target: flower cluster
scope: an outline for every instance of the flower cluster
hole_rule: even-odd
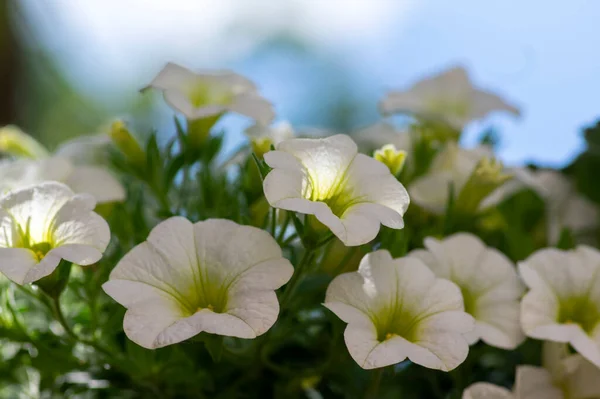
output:
[[[13,286],[4,281],[7,311],[0,307],[0,331],[17,329],[6,341],[27,342],[41,354],[55,346],[64,350],[68,372],[56,371],[57,391],[76,381],[104,381],[109,396],[125,384],[133,387],[124,397],[349,397],[579,399],[600,397],[600,259],[597,205],[577,191],[574,179],[555,171],[505,167],[488,141],[471,150],[459,146],[460,131],[470,122],[495,111],[520,112],[496,95],[473,87],[464,68],[455,68],[417,83],[406,91],[389,93],[381,102],[382,117],[399,112],[410,114],[410,122],[401,127],[384,120],[357,132],[317,137],[296,132],[288,122],[273,123],[274,109],[249,79],[228,71],[194,72],[170,63],[142,91],[157,89],[187,124],[175,119],[177,135],[164,144],[152,133],[144,144],[123,121],[115,121],[105,133],[68,141],[52,152],[13,125],[0,130],[0,247],[0,273],[19,286],[19,301],[36,301],[51,313],[42,324],[51,326],[43,333],[28,330],[20,321]],[[217,162],[224,138],[214,126],[228,111],[244,115],[254,123],[245,130],[248,143],[227,162]],[[47,345],[40,336],[58,338]]]

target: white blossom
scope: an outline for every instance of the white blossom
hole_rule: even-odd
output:
[[[272,125],[266,126],[258,123],[251,126],[244,131],[250,141],[253,150],[258,156],[262,156],[266,152],[270,151],[271,145],[276,146],[280,143],[286,140],[294,137],[294,131],[290,123],[284,121]]]
[[[411,183],[408,188],[411,199],[414,203],[435,214],[444,214],[449,201],[451,189],[455,199],[462,197],[474,203],[467,207],[473,207],[475,211],[481,211],[497,204],[514,193],[514,190],[507,190],[501,189],[510,177],[504,170],[501,163],[494,160],[492,151],[489,147],[483,146],[472,149],[461,148],[456,143],[447,143],[446,147],[435,157],[427,173]],[[470,179],[474,179],[471,185],[467,185]],[[466,204],[457,203],[459,208]]]
[[[466,71],[463,67],[458,66],[430,77],[425,78],[403,91],[393,91],[387,94],[380,104],[380,108],[384,114],[404,113],[410,113],[425,117],[442,119],[460,131],[469,122],[484,118],[493,111],[504,111],[519,116],[519,109],[505,101],[500,97],[488,91],[474,87]]]
[[[391,228],[400,229],[404,226],[403,216],[409,204],[409,198],[405,189],[390,172],[385,165],[368,156],[358,153],[356,144],[347,135],[337,135],[322,139],[290,139],[279,144],[276,151],[267,152],[264,156],[266,163],[273,169],[266,177],[263,185],[266,198],[272,207],[313,215],[348,246],[360,245],[368,242],[375,238],[382,224]]]
[[[565,345],[545,342],[544,346],[543,367],[537,367],[526,365],[520,365],[517,369],[513,391],[488,383],[479,382],[472,385],[465,390],[462,399],[591,399],[600,397],[600,369],[586,360],[582,356],[569,354]]]
[[[473,329],[473,318],[464,311],[462,298],[459,288],[448,280],[437,278],[419,259],[411,257],[392,259],[388,251],[381,250],[366,255],[362,260],[358,271],[339,275],[329,284],[324,305],[348,324],[344,334],[346,344],[353,359],[364,369],[378,368],[398,363],[408,358],[414,363],[430,368],[446,371],[452,370],[464,361],[470,349],[463,335]]]
[[[524,297],[521,304],[521,324],[526,335],[533,338],[570,344],[576,351],[595,365],[600,366],[600,250],[585,246],[579,246],[574,250],[564,251],[553,248],[539,250],[519,264],[520,275],[530,290]]]
[[[80,265],[89,265],[99,261],[110,240],[109,227],[105,220],[92,211],[97,203],[92,196],[85,194],[75,194],[66,185],[56,182],[46,182],[41,184],[27,188],[13,191],[0,198],[0,271],[10,279],[19,284],[30,283],[48,275],[57,267],[61,259]]]
[[[124,320],[124,331],[130,339],[143,347],[153,349],[183,341],[202,332],[242,338],[253,338],[266,332],[278,318],[279,306],[275,290],[287,282],[293,273],[293,267],[282,255],[280,248],[274,239],[263,230],[221,219],[211,219],[194,224],[182,217],[173,217],[158,224],[151,232],[147,240],[133,248],[116,266],[103,288],[108,295],[127,308]]]
[[[424,242],[427,250],[416,250],[408,254],[422,260],[438,277],[447,279],[455,283],[462,291],[465,309],[475,320],[475,329],[466,336],[471,345],[480,339],[492,346],[507,349],[514,349],[525,339],[520,324],[520,305],[519,300],[525,289],[520,281],[514,265],[509,259],[498,250],[488,247],[476,236],[466,233],[458,233],[441,240],[428,237]]]
[[[187,119],[192,121],[218,115],[227,112],[232,112],[247,116],[264,125],[268,125],[275,115],[271,104],[257,93],[256,87],[250,80],[230,71],[216,71],[196,73],[173,63],[168,63],[144,90],[148,88],[154,88],[162,91],[166,102],[175,110],[183,114]]]

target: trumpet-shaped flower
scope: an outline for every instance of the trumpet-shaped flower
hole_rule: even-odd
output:
[[[428,77],[418,82],[406,90],[389,92],[380,104],[380,108],[384,114],[405,113],[411,113],[419,116],[442,119],[458,130],[462,130],[465,125],[471,121],[481,119],[495,111],[505,111],[519,117],[520,112],[518,108],[505,102],[502,98],[490,92],[474,87],[465,69],[461,67],[455,67],[434,76]]]
[[[249,80],[239,75],[229,71],[219,71],[196,73],[173,63],[168,63],[144,90],[148,88],[154,88],[162,91],[166,101],[172,108],[181,113],[190,121],[196,120],[218,115],[228,111],[247,116],[267,126],[275,115],[271,104],[257,93],[256,86]]]
[[[437,278],[419,259],[411,257],[392,259],[388,251],[381,250],[366,255],[362,260],[358,271],[337,276],[328,287],[324,305],[348,324],[344,334],[346,344],[353,359],[364,369],[378,368],[398,363],[408,358],[413,362],[429,368],[449,371],[461,364],[467,356],[469,348],[463,335],[473,329],[473,318],[464,311],[462,298],[459,288],[448,280]]]
[[[157,225],[151,232],[147,240],[132,249],[118,264],[103,287],[106,293],[127,308],[124,320],[124,331],[130,339],[143,347],[153,349],[183,341],[202,332],[242,338],[253,338],[266,332],[278,318],[279,306],[274,290],[286,283],[293,273],[293,267],[282,255],[280,248],[272,237],[262,230],[248,226],[242,226],[228,220],[212,219],[193,224],[183,217],[172,217]]]
[[[110,240],[109,227],[105,220],[92,211],[97,203],[92,196],[85,194],[75,194],[66,185],[56,182],[47,182],[31,187],[14,191],[0,198],[0,272],[18,284],[26,284],[40,279],[52,273],[62,259],[80,265],[89,265],[99,261]]]
[[[545,342],[544,350],[543,368],[524,365],[517,368],[515,383],[513,391],[488,383],[476,383],[467,388],[463,394],[462,399],[587,399],[600,398],[600,369],[579,355],[569,355],[564,345]],[[551,358],[546,355],[550,352]]]
[[[524,297],[521,303],[521,324],[526,335],[533,338],[571,344],[574,349],[591,362],[600,367],[600,251],[586,246],[579,246],[575,250],[565,251],[552,248],[539,250],[519,264],[520,275],[530,290]]]
[[[502,164],[493,159],[491,151],[486,146],[470,150],[461,148],[454,143],[448,143],[446,147],[435,157],[427,174],[415,180],[408,188],[412,200],[418,205],[436,214],[443,214],[449,201],[450,193],[454,194],[456,207],[460,210],[467,212],[476,212],[494,205],[500,202],[514,192],[501,189],[511,176],[503,172]]]
[[[519,317],[520,307],[519,300],[524,290],[513,264],[501,252],[486,246],[477,236],[465,233],[457,233],[441,241],[433,238],[425,238],[425,250],[416,250],[408,254],[422,260],[438,277],[447,279],[455,283],[462,291],[465,309],[475,320],[475,329],[465,336],[471,345],[481,339],[488,344],[500,348],[513,349],[524,340]]]
[[[289,123],[284,121],[271,126],[265,126],[260,124],[256,124],[246,129],[245,133],[251,142],[252,150],[260,157],[271,150],[271,145],[276,146],[280,143],[286,140],[294,137],[294,131],[292,127]]]
[[[313,215],[326,226],[347,246],[361,245],[375,238],[382,224],[391,228],[400,229],[404,226],[403,216],[409,204],[409,198],[405,189],[390,172],[385,165],[368,156],[358,153],[356,144],[347,135],[336,135],[323,139],[290,139],[279,144],[276,151],[267,152],[264,156],[266,163],[273,169],[266,177],[263,185],[266,198],[272,207]]]
[[[409,132],[397,130],[393,125],[385,122],[380,122],[362,129],[351,135],[360,146],[368,151],[372,151],[385,145],[391,144],[398,150],[411,153],[412,149],[412,141]]]
[[[121,201],[125,198],[125,189],[118,180],[104,168],[90,165],[75,165],[67,158],[54,156],[37,160],[22,159],[0,162],[0,194],[46,181],[58,181],[68,185],[74,192],[91,194],[98,203]]]
[[[598,227],[600,211],[596,205],[588,199],[577,193],[576,189],[571,181],[565,176],[559,172],[547,170],[530,172],[536,184],[534,188],[538,187],[537,192],[543,198],[546,203],[546,207],[548,235],[548,242],[553,243],[558,242],[562,229],[567,228],[571,230],[576,236],[587,233]]]

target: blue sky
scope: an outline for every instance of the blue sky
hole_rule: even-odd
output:
[[[519,121],[499,115],[487,122],[500,127],[502,134],[501,156],[507,163],[516,164],[531,161],[545,165],[560,166],[566,164],[583,146],[580,129],[600,116],[600,57],[597,25],[600,18],[600,2],[579,0],[563,1],[478,1],[294,0],[283,2],[260,0],[170,1],[114,0],[81,2],[76,0],[59,0],[43,3],[26,0],[25,4],[38,28],[40,42],[53,53],[77,85],[99,99],[129,98],[152,77],[166,61],[175,61],[192,68],[230,67],[254,79],[266,97],[275,103],[279,117],[303,125],[318,124],[327,119],[314,105],[340,96],[340,74],[352,82],[351,94],[359,97],[364,107],[357,115],[358,124],[376,122],[376,102],[388,89],[405,87],[422,76],[459,63],[468,67],[475,82],[482,87],[495,91],[521,107],[524,115]],[[315,49],[311,57],[288,51],[260,51],[261,43],[280,32],[292,33]],[[464,141],[472,144],[483,126],[475,125],[468,130]],[[229,141],[231,146],[241,138],[235,131]]]

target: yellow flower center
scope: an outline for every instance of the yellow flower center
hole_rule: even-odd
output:
[[[585,297],[575,297],[561,300],[558,315],[558,322],[565,324],[578,324],[585,332],[590,333],[594,330],[600,320],[600,311],[597,305],[591,302],[589,298]]]

